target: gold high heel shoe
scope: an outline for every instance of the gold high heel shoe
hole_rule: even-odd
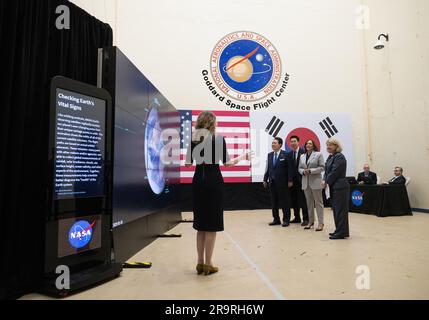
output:
[[[219,269],[218,267],[214,267],[209,265],[204,265],[203,267],[204,273],[206,276],[209,275],[216,273],[220,270]]]
[[[196,270],[198,274],[199,275],[203,274],[204,270],[204,264],[197,264],[196,269]]]

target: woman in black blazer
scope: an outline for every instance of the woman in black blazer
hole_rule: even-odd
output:
[[[193,179],[193,203],[194,221],[193,226],[197,233],[197,245],[198,263],[196,269],[197,273],[208,275],[218,272],[218,268],[213,266],[212,259],[217,232],[224,231],[223,210],[223,186],[224,182],[219,165],[220,161],[225,167],[233,167],[243,160],[251,160],[253,153],[248,151],[236,158],[230,160],[226,145],[225,138],[220,135],[216,135],[216,116],[211,112],[203,112],[199,114],[192,137],[192,142],[188,149],[186,161],[186,166],[191,167],[196,161],[196,168]]]
[[[330,233],[330,240],[344,239],[349,237],[349,225],[348,216],[349,208],[350,186],[346,179],[347,161],[345,157],[342,153],[342,147],[340,142],[336,138],[332,138],[327,141],[327,151],[330,155],[326,162],[324,180],[322,183],[324,188],[329,187],[335,224],[336,229],[334,233]]]

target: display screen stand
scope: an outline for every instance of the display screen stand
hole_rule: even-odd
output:
[[[56,295],[65,295],[113,278],[122,271],[122,265],[112,261],[112,168],[113,122],[111,95],[105,90],[63,77],[54,77],[51,84],[49,154],[48,159],[51,173],[48,179],[45,245],[45,281],[43,285],[43,292]]]

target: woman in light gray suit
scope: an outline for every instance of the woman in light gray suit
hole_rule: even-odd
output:
[[[318,220],[318,227],[315,231],[322,231],[324,227],[324,207],[322,193],[322,173],[325,169],[325,164],[323,156],[318,150],[316,145],[313,140],[308,140],[305,145],[306,152],[300,157],[299,168],[299,173],[303,176],[302,181],[302,188],[305,194],[308,208],[309,218],[309,224],[304,228],[308,230],[315,226],[314,225],[315,220],[314,213],[314,208],[316,208]]]

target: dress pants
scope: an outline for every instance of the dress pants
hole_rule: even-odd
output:
[[[289,189],[286,184],[286,186],[278,185],[273,180],[270,185],[271,201],[273,218],[275,222],[280,222],[279,207],[283,210],[283,222],[288,223],[290,222],[291,211],[290,210],[290,194]]]
[[[314,224],[315,221],[314,210],[316,208],[318,223],[320,224],[324,224],[324,205],[323,201],[322,190],[321,189],[317,190],[314,190],[309,187],[308,187],[304,191],[306,199],[308,210],[309,220],[308,220],[310,225]]]
[[[299,220],[301,220],[300,211],[301,208],[302,210],[302,220],[305,221],[309,221],[308,210],[306,199],[304,192],[302,189],[302,181],[295,179],[294,182],[293,186],[291,189],[291,197],[292,207],[294,211],[294,219]]]
[[[348,217],[349,211],[349,204],[350,188],[343,188],[345,189],[333,190],[331,188],[331,193],[332,207],[334,219],[336,229],[334,233],[335,236],[344,237],[349,237],[349,221]]]

